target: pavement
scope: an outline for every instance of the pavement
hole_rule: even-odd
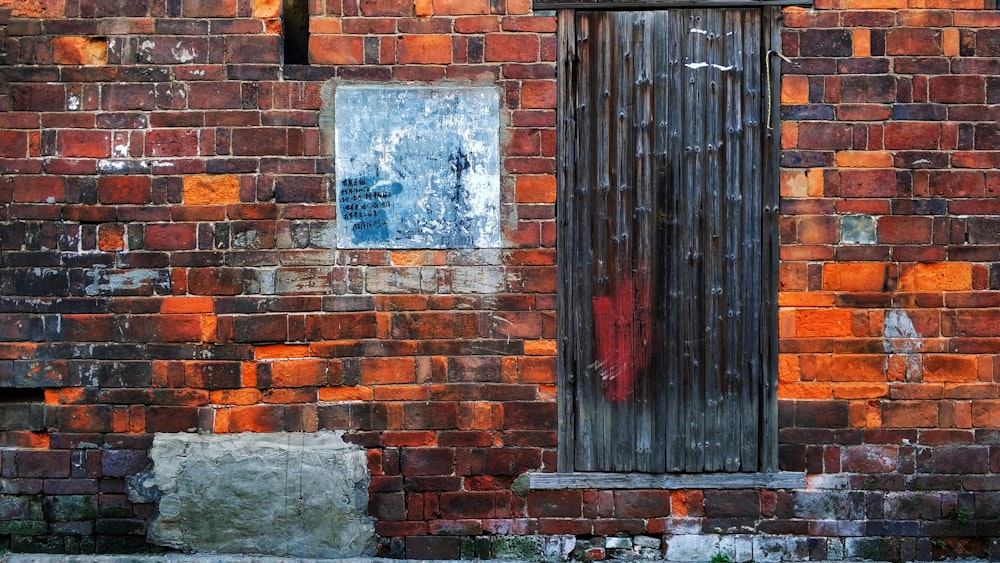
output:
[[[0,563],[470,563],[470,560],[438,560],[396,559],[369,557],[330,559],[310,559],[245,555],[201,554],[146,554],[124,555],[58,555],[19,553],[0,554]],[[960,559],[949,559],[947,563],[988,563],[987,559],[962,558]],[[539,563],[533,561],[519,560],[474,560],[478,563]],[[631,560],[635,563],[709,563],[705,561],[680,562],[661,560]],[[814,561],[813,563],[845,563],[845,561]],[[868,560],[864,563],[887,563]]]

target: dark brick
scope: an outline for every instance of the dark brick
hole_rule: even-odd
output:
[[[145,426],[147,432],[162,432],[169,433],[184,432],[198,428],[198,408],[194,406],[151,406],[146,409]]]
[[[516,401],[504,404],[504,428],[521,430],[530,429],[555,429],[557,420],[556,404],[549,402],[524,402]]]
[[[450,448],[412,448],[403,450],[401,460],[402,474],[408,476],[431,475],[452,475],[455,471],[455,451]]]
[[[934,448],[932,454],[934,472],[946,474],[985,473],[989,471],[989,448],[985,446],[951,446]]]
[[[759,517],[761,509],[759,494],[757,491],[721,490],[706,490],[704,494],[705,504],[705,516],[714,518],[745,517]]]
[[[799,32],[799,57],[850,57],[853,53],[852,31],[846,29],[809,29]]]
[[[614,491],[614,509],[616,517],[625,518],[665,517],[671,515],[671,496],[670,491],[654,490],[631,490],[627,491]]]
[[[807,428],[842,428],[849,426],[849,405],[847,401],[797,401],[795,405],[795,426]]]
[[[561,491],[532,491],[527,498],[527,516],[532,517],[582,517],[582,492],[578,490],[565,490]]]
[[[461,538],[456,536],[410,536],[405,538],[405,558],[410,559],[421,559],[436,560],[447,559],[456,560],[461,558]]]
[[[70,452],[65,450],[26,450],[17,452],[16,459],[16,469],[18,477],[56,479],[61,478],[66,478],[70,476]]]

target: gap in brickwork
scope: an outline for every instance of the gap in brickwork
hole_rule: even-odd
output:
[[[292,64],[304,65],[309,63],[308,56],[309,32],[309,19],[308,0],[283,0],[281,21],[284,39],[283,50],[283,63]]]
[[[44,389],[38,388],[5,388],[0,393],[0,403],[15,403],[40,402],[44,402]]]

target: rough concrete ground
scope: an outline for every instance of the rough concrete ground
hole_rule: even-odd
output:
[[[127,555],[56,555],[11,553],[0,557],[0,563],[471,563],[467,560],[405,560],[368,557],[337,559],[307,559],[261,556],[206,554]],[[524,560],[477,560],[478,563],[538,563]],[[948,563],[988,563],[983,559],[950,559]],[[817,561],[811,563],[846,563],[843,561]],[[643,560],[643,563],[667,563],[659,560]],[[672,563],[707,563],[707,561],[693,561],[691,562],[669,562]],[[873,561],[867,561],[864,563],[880,563]]]

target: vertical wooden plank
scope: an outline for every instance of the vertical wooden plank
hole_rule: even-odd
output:
[[[557,95],[557,220],[559,235],[557,239],[557,265],[558,287],[557,297],[558,389],[558,436],[557,469],[563,472],[574,472],[575,438],[576,426],[574,409],[580,350],[574,328],[581,321],[576,303],[579,298],[581,276],[574,275],[572,251],[579,242],[576,212],[579,205],[575,188],[577,131],[574,80],[577,71],[575,17],[572,10],[562,10],[558,12]]]
[[[761,107],[761,75],[759,43],[760,37],[759,10],[746,10],[745,17],[743,50],[746,80],[744,85],[743,104],[745,115],[742,185],[744,193],[748,195],[744,207],[744,244],[745,258],[743,263],[745,300],[750,303],[761,303],[761,284],[765,282],[761,277],[762,252],[760,235],[761,211],[760,193],[761,187],[760,171]],[[741,455],[744,470],[757,467],[759,458],[759,441],[750,437],[757,436],[759,430],[761,387],[760,343],[762,339],[761,307],[749,307],[743,328],[744,340],[748,346],[752,346],[753,353],[748,355],[741,392],[742,433],[744,437]]]
[[[634,109],[632,130],[635,141],[635,171],[634,188],[636,202],[634,216],[635,312],[636,383],[635,414],[635,470],[651,472],[663,466],[655,461],[658,456],[653,453],[654,437],[659,431],[655,425],[653,404],[659,399],[653,392],[652,371],[657,368],[651,361],[653,314],[653,261],[652,252],[656,225],[653,199],[656,187],[654,167],[655,161],[652,144],[652,76],[651,58],[654,41],[651,28],[653,24],[651,12],[643,12],[637,17],[632,31],[633,59],[635,67],[633,86]]]
[[[762,297],[761,308],[764,316],[761,333],[765,335],[763,345],[761,418],[759,428],[760,442],[759,471],[773,472],[778,470],[777,377],[778,341],[777,295],[778,291],[779,257],[778,225],[779,199],[778,195],[779,177],[778,156],[780,149],[778,145],[780,137],[779,100],[781,62],[776,61],[767,66],[770,71],[764,79],[769,81],[771,95],[767,101],[772,120],[765,132],[762,149],[763,175],[762,196],[762,221],[764,256]],[[781,44],[780,8],[766,7],[761,10],[761,49],[763,57],[771,57],[773,52],[780,52]]]
[[[690,254],[688,238],[691,233],[689,221],[691,217],[687,202],[687,180],[683,148],[685,139],[682,135],[686,117],[685,98],[683,29],[686,23],[686,11],[676,10],[664,14],[669,64],[666,90],[674,97],[667,106],[666,123],[668,130],[666,149],[671,162],[667,200],[670,206],[669,220],[669,243],[664,249],[664,262],[668,267],[669,321],[663,328],[667,342],[668,358],[666,364],[672,390],[668,398],[668,433],[667,470],[675,472],[687,469],[688,435],[688,411],[697,407],[689,403],[690,371],[688,364],[690,352],[687,343],[692,320],[688,313],[687,290]]]
[[[743,303],[740,265],[743,259],[741,244],[743,231],[742,224],[742,186],[741,182],[743,133],[742,91],[746,68],[742,58],[743,24],[741,11],[731,10],[725,14],[723,60],[735,67],[724,76],[725,102],[721,110],[724,114],[723,178],[725,195],[725,246],[723,264],[723,293],[725,300],[725,321],[723,327],[726,342],[724,372],[720,374],[724,399],[723,418],[724,436],[722,436],[723,469],[728,472],[739,471],[743,439],[740,394],[744,355],[747,349],[742,339]]]
[[[580,471],[598,470],[604,468],[598,462],[599,443],[606,438],[598,433],[602,427],[597,424],[599,412],[595,410],[597,377],[594,367],[593,338],[591,332],[581,329],[589,324],[575,324],[573,328],[576,344],[579,348],[578,383],[576,389],[576,469]],[[581,253],[581,248],[589,248],[593,244],[595,223],[593,213],[596,208],[594,204],[594,162],[588,159],[581,162],[578,158],[575,192],[579,202],[577,209],[573,256],[573,275],[582,279],[584,286],[572,304],[580,312],[579,321],[583,323],[587,317],[593,318],[590,303],[595,284],[600,284],[600,272],[591,273],[591,261]],[[599,38],[594,35],[595,27],[589,18],[575,16],[578,35],[575,39],[578,59],[578,73],[574,85],[574,102],[576,107],[579,154],[598,154],[599,148],[595,144],[595,134],[597,105],[592,93],[591,77],[602,69],[594,69],[594,55]]]

